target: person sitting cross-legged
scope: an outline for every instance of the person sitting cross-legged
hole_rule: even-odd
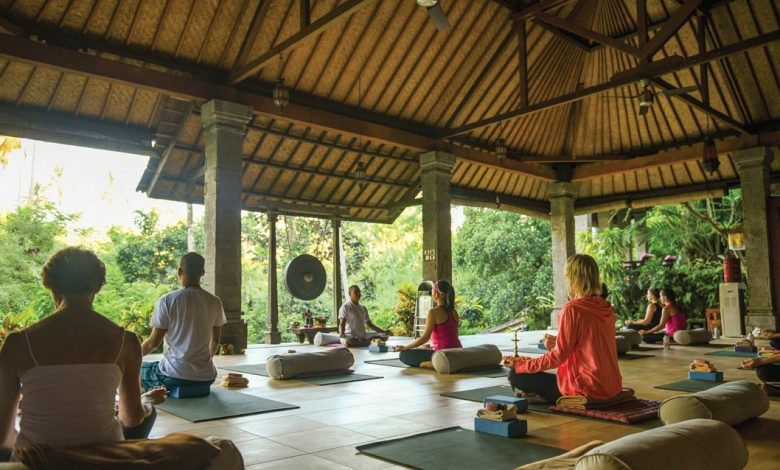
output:
[[[372,322],[368,314],[367,308],[359,302],[361,298],[361,291],[357,285],[353,285],[349,287],[349,299],[340,307],[338,317],[338,332],[342,343],[348,347],[359,347],[368,346],[373,339],[380,339],[385,342],[392,333],[391,330],[383,330]],[[366,326],[372,329],[377,333],[370,333],[366,331]]]
[[[758,378],[763,382],[762,388],[769,396],[780,396],[780,353],[770,357],[744,359],[741,363],[742,368],[746,369],[755,370]]]
[[[160,385],[168,387],[186,387],[213,383],[218,372],[211,359],[218,351],[222,326],[227,322],[221,301],[218,297],[202,289],[200,279],[205,273],[205,259],[197,253],[191,252],[184,255],[180,260],[177,274],[181,288],[162,296],[155,305],[151,321],[152,333],[142,344],[142,354],[146,355],[152,352],[164,341],[163,356],[162,361],[144,362],[141,372],[141,380],[143,387],[147,390]]]
[[[661,316],[657,325],[652,328],[639,331],[643,338],[643,342],[651,344],[663,340],[664,336],[673,337],[676,331],[685,329],[687,325],[686,316],[685,312],[681,306],[676,303],[676,295],[674,291],[668,288],[660,290],[660,298],[663,305]]]
[[[431,361],[434,351],[462,347],[459,337],[459,317],[454,307],[455,301],[455,291],[453,285],[441,279],[434,286],[432,293],[432,300],[438,305],[427,313],[425,329],[419,338],[407,345],[397,347],[395,351],[400,351],[399,360],[412,367],[420,367],[423,362]],[[432,345],[426,345],[430,339]]]
[[[76,247],[70,247],[59,251],[48,260],[42,271],[42,283],[51,293],[56,311],[21,332],[11,333],[0,348],[0,461],[12,458],[9,449],[18,449],[37,444],[63,447],[86,446],[147,437],[156,418],[156,412],[152,404],[165,401],[165,389],[155,388],[142,395],[138,377],[141,366],[141,345],[135,334],[122,328],[93,309],[93,301],[105,282],[105,266],[92,251]],[[15,426],[18,413],[20,417],[18,435]]]

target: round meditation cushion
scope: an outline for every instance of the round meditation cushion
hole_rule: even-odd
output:
[[[632,342],[624,336],[620,335],[616,337],[616,341],[617,351],[618,355],[627,354],[625,353],[629,352],[632,346]]]
[[[767,396],[756,383],[743,380],[727,382],[705,391],[671,397],[663,401],[659,410],[659,417],[666,425],[696,418],[712,419],[731,425],[735,425],[748,419],[762,415],[769,409],[769,401]]]
[[[337,334],[332,334],[317,332],[313,340],[313,344],[316,346],[326,346],[330,344],[340,344],[341,340],[340,336]]]
[[[500,350],[493,344],[486,344],[472,347],[447,349],[437,351],[433,354],[432,359],[433,365],[436,371],[443,374],[450,374],[465,370],[469,370],[484,369],[492,367],[500,367],[502,360],[502,355]]]
[[[701,328],[700,329],[686,330],[679,330],[674,333],[673,338],[675,342],[681,345],[687,345],[706,344],[713,338],[707,329]]]
[[[574,470],[646,470],[669,469],[704,470],[735,470],[744,468],[748,461],[747,449],[740,435],[732,428],[720,422],[706,419],[696,419],[628,435],[590,450],[577,460]]]
[[[642,335],[637,331],[630,329],[624,329],[617,332],[617,336],[623,336],[628,339],[632,346],[639,346],[642,342]]]
[[[354,357],[348,348],[334,348],[329,350],[303,353],[294,353],[270,356],[266,361],[266,366],[269,376],[275,379],[288,379],[300,376],[313,375],[323,375],[329,372],[337,372],[346,370],[354,364]]]

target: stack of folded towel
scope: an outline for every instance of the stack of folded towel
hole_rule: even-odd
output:
[[[743,338],[735,343],[735,347],[753,347],[753,341]]]
[[[556,405],[560,407],[580,409],[598,409],[607,408],[621,404],[636,399],[634,390],[629,388],[624,388],[620,393],[613,397],[608,399],[598,399],[582,396],[562,396],[556,401]]]
[[[775,333],[775,331],[770,329],[763,329],[757,328],[758,330],[756,333],[754,330],[754,337],[761,339],[770,339]]]
[[[248,379],[244,377],[239,373],[230,373],[221,381],[221,386],[228,388],[243,388],[248,387]]]
[[[485,408],[478,410],[477,415],[480,418],[498,421],[511,421],[517,419],[517,409],[516,405],[510,404],[504,404],[489,402]]]
[[[763,347],[759,353],[758,353],[760,357],[765,358],[770,358],[775,356],[776,355],[780,355],[780,350],[777,350],[770,347]]]
[[[717,372],[716,367],[707,360],[703,359],[696,359],[689,365],[689,370],[696,372],[701,372],[708,373]]]
[[[386,342],[378,338],[374,338],[371,342],[372,347],[373,346],[380,347],[386,346]]]

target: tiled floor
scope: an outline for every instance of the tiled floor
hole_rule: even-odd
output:
[[[317,386],[291,381],[274,381],[265,377],[249,375],[250,387],[242,392],[297,405],[298,409],[199,423],[194,423],[160,412],[151,437],[178,431],[189,432],[201,436],[215,435],[232,439],[242,452],[248,469],[343,469],[376,470],[402,468],[355,452],[355,446],[364,443],[423,432],[447,426],[459,426],[472,429],[477,403],[443,397],[440,393],[504,384],[507,379],[441,375],[428,371],[364,364],[365,360],[395,357],[393,353],[373,354],[363,349],[352,349],[356,359],[354,369],[359,373],[382,376],[382,379],[323,386]],[[693,358],[706,357],[725,373],[727,380],[745,379],[757,381],[754,372],[735,370],[740,358],[701,356],[712,349],[675,346],[666,352],[659,347],[642,353],[657,356],[652,358],[620,362],[624,385],[634,388],[640,398],[661,399],[680,393],[654,389],[653,386],[686,378],[688,365]],[[570,449],[594,439],[611,440],[638,430],[623,425],[551,415],[529,415],[529,439],[534,442]],[[737,428],[747,443],[751,457],[748,469],[772,469],[780,467],[780,401],[772,401],[768,413]],[[287,351],[291,345],[250,347],[245,356],[217,357],[217,365],[260,363],[273,354]],[[509,334],[469,336],[462,339],[465,346],[492,343],[508,351],[514,347]],[[520,346],[534,343],[544,332],[525,332]],[[297,351],[317,350],[314,346],[295,344]]]

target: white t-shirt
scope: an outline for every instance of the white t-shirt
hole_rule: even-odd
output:
[[[151,327],[167,330],[164,340],[163,358],[159,365],[161,372],[167,376],[186,380],[205,381],[215,379],[217,372],[212,362],[209,347],[214,326],[220,326],[226,323],[226,317],[220,299],[202,289],[189,287],[171,292],[161,297],[156,304],[152,316]]]
[[[345,336],[352,338],[367,338],[371,336],[366,331],[366,327],[369,317],[366,306],[360,304],[356,304],[349,300],[340,307],[338,316],[339,320],[346,319],[345,332]]]

